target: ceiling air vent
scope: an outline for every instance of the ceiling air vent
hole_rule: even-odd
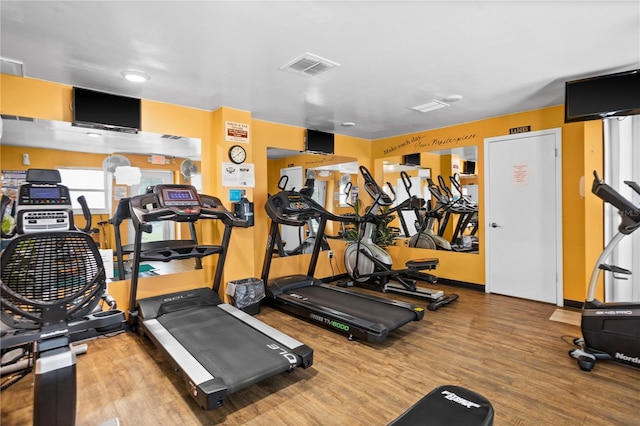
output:
[[[447,103],[441,101],[435,100],[433,100],[429,102],[424,104],[408,107],[411,109],[415,110],[419,112],[427,112],[436,110],[442,108],[448,107],[451,106]]]
[[[178,136],[174,135],[165,134],[160,137],[164,139],[175,140],[180,140],[184,138],[182,136]]]
[[[313,77],[318,75],[340,65],[340,64],[307,52],[279,69],[302,75]]]
[[[30,117],[16,116],[12,115],[0,114],[1,118],[5,120],[12,120],[21,121],[34,122],[35,120],[34,118]]]

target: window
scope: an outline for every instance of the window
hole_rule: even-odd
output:
[[[107,201],[107,187],[104,170],[98,169],[84,169],[74,168],[72,169],[58,169],[60,173],[63,185],[67,186],[69,189],[73,209],[79,211],[81,208],[77,200],[79,196],[84,195],[92,214],[108,214]]]

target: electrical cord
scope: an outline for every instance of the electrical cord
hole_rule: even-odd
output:
[[[580,339],[577,337],[566,335],[562,335],[561,338],[562,341],[570,345],[575,347],[579,347],[580,346],[576,344],[576,340]],[[571,340],[566,340],[569,339]]]

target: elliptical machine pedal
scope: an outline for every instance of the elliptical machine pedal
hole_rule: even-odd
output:
[[[458,299],[458,294],[452,294],[444,296],[441,297],[437,300],[432,302],[427,305],[427,309],[431,311],[435,311],[436,310],[442,306],[446,305]]]

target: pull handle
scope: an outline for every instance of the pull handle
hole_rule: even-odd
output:
[[[491,225],[490,226],[493,228],[501,227],[501,226],[494,222],[493,222],[489,224]]]

